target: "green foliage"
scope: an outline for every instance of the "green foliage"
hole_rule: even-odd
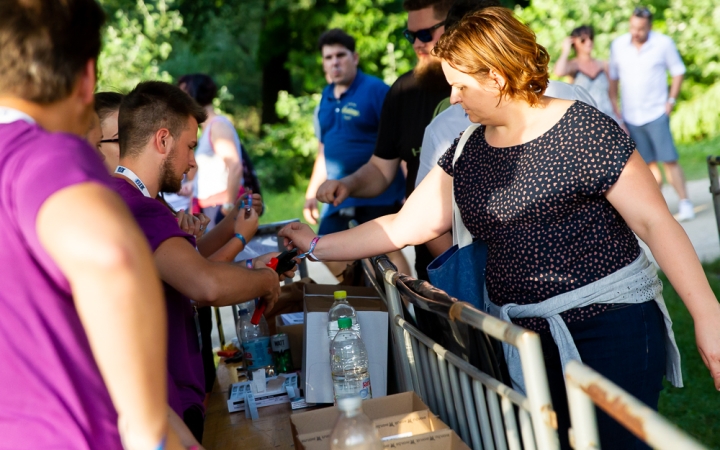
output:
[[[673,133],[675,139],[681,142],[688,142],[709,137],[714,135],[720,132],[720,82],[717,82],[703,93],[688,101],[682,103],[672,115],[671,126]]]
[[[296,97],[284,91],[279,93],[279,99],[276,106],[277,112],[284,122],[262,127],[265,134],[261,139],[252,138],[247,142],[252,150],[253,160],[264,188],[275,191],[282,192],[309,179],[317,151],[318,143],[314,133],[312,119],[314,110],[320,99],[320,94],[316,94]]]
[[[169,10],[172,0],[139,0],[135,2],[113,0],[102,2],[111,19],[106,29],[103,49],[98,60],[98,90],[112,90],[126,92],[130,90],[139,82],[145,80],[155,80],[172,81],[171,76],[160,68],[161,63],[167,59],[172,49],[171,41],[182,31],[182,18],[178,12]]]

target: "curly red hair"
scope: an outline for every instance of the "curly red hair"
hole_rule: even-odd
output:
[[[532,106],[538,104],[548,85],[548,73],[549,55],[546,49],[537,43],[535,33],[526,25],[519,21],[509,9],[502,7],[488,7],[465,17],[454,27],[442,35],[431,54],[444,60],[455,69],[482,79],[492,70],[503,77],[506,82],[501,88],[501,96],[506,96],[511,99],[522,99]]]

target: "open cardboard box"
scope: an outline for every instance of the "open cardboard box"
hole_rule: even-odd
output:
[[[448,428],[442,421],[431,413],[428,408],[413,391],[404,393],[367,400],[362,403],[363,412],[368,416],[375,426],[382,439],[390,439],[394,442],[436,431],[444,430]],[[330,448],[329,437],[340,413],[336,406],[313,411],[291,415],[291,427],[296,450],[326,450]]]
[[[284,333],[288,335],[292,360],[293,365],[296,370],[301,369],[302,365],[303,346],[304,324],[284,325],[281,317],[279,315],[275,317],[276,328],[277,334]]]
[[[304,288],[304,311],[305,319],[302,368],[305,398],[308,403],[334,403],[334,398],[329,355],[330,341],[327,335],[327,314],[334,301],[333,293],[338,290],[346,290],[349,304],[355,308],[360,327],[361,337],[368,353],[370,379],[373,398],[385,396],[387,391],[388,317],[387,308],[373,288],[330,285],[308,284]]]

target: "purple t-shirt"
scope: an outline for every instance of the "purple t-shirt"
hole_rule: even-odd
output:
[[[182,418],[183,412],[192,407],[199,408],[204,412],[203,401],[205,396],[204,387],[204,375],[195,319],[195,310],[190,300],[167,283],[163,282],[168,318],[168,370],[169,374],[168,391],[168,401],[171,407]],[[158,200],[145,197],[139,189],[121,177],[113,178],[113,187],[125,201],[148,240],[153,252],[167,239],[175,237],[185,238],[195,247],[195,237],[181,230],[174,216],[169,209]]]
[[[84,140],[68,134],[47,132],[37,125],[20,120],[0,125],[0,270],[2,281],[0,296],[0,449],[122,449],[117,427],[117,415],[91,351],[85,331],[76,311],[68,281],[40,243],[36,228],[36,219],[39,209],[50,196],[63,189],[80,183],[93,182],[109,186],[110,178],[98,155]]]

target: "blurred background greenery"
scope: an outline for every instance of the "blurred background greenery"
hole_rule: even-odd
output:
[[[301,187],[310,175],[317,145],[313,133],[311,116],[325,82],[316,43],[319,35],[328,28],[339,27],[356,36],[361,68],[366,72],[381,77],[389,84],[414,65],[414,56],[410,45],[400,35],[407,22],[401,0],[100,0],[109,17],[103,50],[99,62],[99,89],[127,91],[141,80],[156,79],[171,81],[186,73],[203,72],[212,75],[222,88],[216,106],[231,116],[258,170],[265,191],[286,192],[292,187]],[[720,49],[720,6],[713,0],[652,0],[645,4],[656,14],[655,29],[668,34],[675,40],[688,69],[679,104],[672,118],[672,126],[682,154],[681,161],[702,161],[706,152],[713,152],[715,146],[704,145],[705,140],[720,134]],[[592,24],[596,31],[596,57],[607,58],[611,40],[628,30],[628,15],[638,3],[632,0],[588,0],[581,2],[570,0],[535,0],[518,2],[505,0],[537,33],[539,41],[557,58],[563,38],[577,25]],[[705,175],[702,166],[687,168],[695,176]]]

